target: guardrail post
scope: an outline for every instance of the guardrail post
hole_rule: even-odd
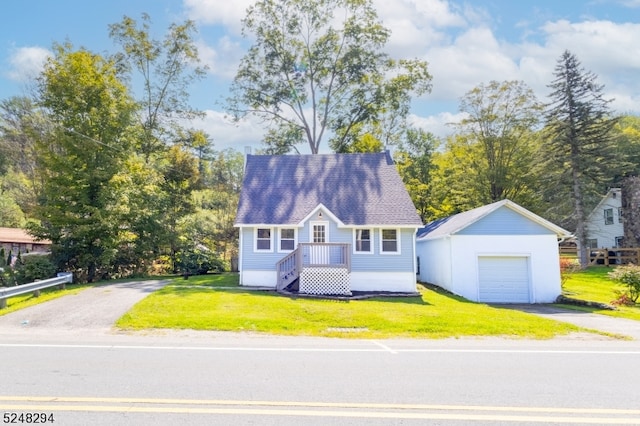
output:
[[[66,281],[58,285],[58,289],[62,290],[66,289]],[[57,275],[57,277],[63,277],[68,275],[70,273],[64,272],[58,272]]]
[[[4,309],[7,308],[7,300],[6,298],[2,298],[1,300],[0,298],[0,309]]]

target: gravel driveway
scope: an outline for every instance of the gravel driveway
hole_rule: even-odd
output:
[[[115,322],[135,304],[146,296],[167,284],[170,280],[151,280],[101,285],[84,290],[76,294],[72,294],[11,313],[0,317],[0,334],[23,334],[33,332],[39,334],[44,332],[57,333],[106,333],[110,332]]]

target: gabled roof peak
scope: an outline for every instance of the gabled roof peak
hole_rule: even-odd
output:
[[[248,155],[236,222],[237,226],[262,223],[295,225],[299,223],[319,205],[323,206],[345,225],[375,225],[422,226],[420,219],[389,154],[381,153],[294,155]]]

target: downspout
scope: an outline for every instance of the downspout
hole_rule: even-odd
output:
[[[243,227],[239,227],[239,240],[238,261],[239,283],[239,285],[243,286],[243,266],[242,268],[243,262]]]

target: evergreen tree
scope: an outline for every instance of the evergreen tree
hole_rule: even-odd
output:
[[[586,267],[588,259],[585,222],[591,199],[604,190],[611,174],[609,167],[616,163],[614,137],[613,129],[617,119],[611,115],[608,104],[612,101],[603,98],[603,85],[596,83],[596,75],[584,69],[575,55],[566,50],[557,62],[554,74],[555,78],[548,87],[552,90],[545,115],[546,124],[545,137],[541,152],[545,177],[548,181],[545,187],[550,189],[547,199],[553,207],[557,220],[564,212],[566,216],[563,225],[573,225],[580,249],[579,255],[581,265]]]

